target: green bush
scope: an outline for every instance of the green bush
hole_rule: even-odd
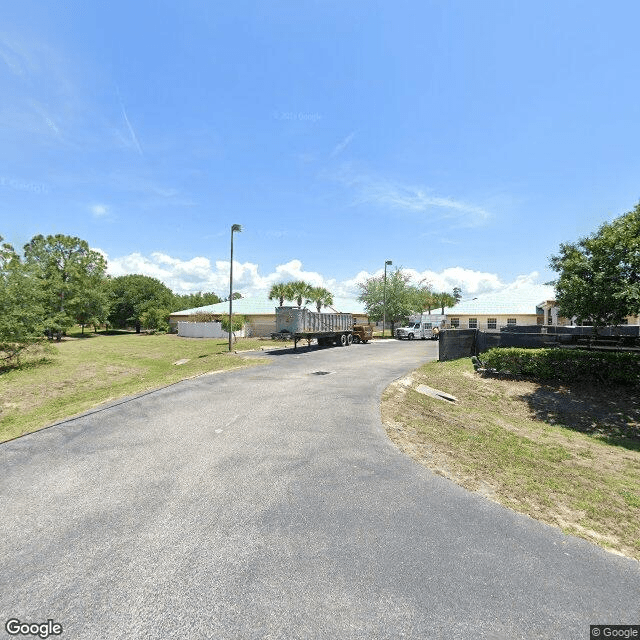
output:
[[[148,330],[167,332],[169,325],[168,321],[169,313],[166,309],[156,308],[158,307],[151,307],[141,314],[140,321],[143,327]]]
[[[494,348],[480,355],[480,359],[485,367],[542,380],[559,380],[565,382],[579,381],[618,384],[640,384],[640,355],[627,352],[611,352],[559,349]]]

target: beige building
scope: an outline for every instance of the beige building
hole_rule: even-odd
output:
[[[529,325],[544,324],[544,313],[537,303],[542,299],[552,299],[554,292],[552,287],[544,285],[522,285],[512,287],[497,293],[481,294],[471,299],[463,300],[453,307],[445,308],[446,328],[473,329],[479,329],[485,331],[497,331],[506,326]],[[440,313],[436,308],[432,313]]]
[[[275,310],[278,305],[278,301],[268,300],[266,296],[262,298],[243,298],[233,301],[233,313],[246,317],[245,333],[246,337],[268,337],[275,331]],[[176,312],[169,315],[170,328],[177,331],[177,323],[183,321],[194,321],[198,313],[212,314],[218,321],[221,316],[229,313],[229,302],[223,302],[215,304]],[[356,300],[342,299],[336,299],[332,307],[324,309],[329,312],[340,312],[353,314],[356,323],[368,323],[368,317],[362,304]],[[315,307],[311,305],[306,306],[315,311]]]
[[[445,309],[447,328],[478,329],[485,331],[497,331],[506,326],[542,325],[563,326],[571,325],[572,321],[559,315],[555,300],[555,292],[553,287],[544,285],[523,285],[509,288],[499,293],[483,294],[469,300],[464,300],[455,306]],[[628,317],[626,324],[640,324],[639,317]],[[440,310],[433,310],[435,314]]]
[[[570,326],[575,323],[575,319],[569,319],[559,315],[559,311],[555,300],[551,299],[552,300],[546,300],[538,304],[539,309],[542,311],[542,320],[541,324],[552,326]],[[640,325],[640,316],[628,316],[625,320],[623,324],[628,325]]]

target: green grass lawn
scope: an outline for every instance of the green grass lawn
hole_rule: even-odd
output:
[[[531,381],[484,378],[474,372],[470,360],[430,363],[417,370],[405,384],[393,384],[383,395],[382,412],[389,436],[399,447],[424,465],[472,490],[478,491],[508,507],[624,554],[640,560],[640,404],[637,391],[626,387],[604,388],[573,385],[544,385]],[[456,403],[435,399],[416,391],[419,385],[426,385],[457,397]]]
[[[59,343],[55,343],[48,353],[26,359],[20,368],[6,370],[0,373],[0,442],[25,434],[108,401],[168,385],[187,378],[210,372],[257,364],[264,361],[250,358],[251,353],[228,353],[228,342],[223,339],[203,339],[183,338],[173,334],[150,335],[120,332],[112,335],[85,333],[83,338],[78,331]],[[289,343],[273,343],[269,340],[251,339],[240,339],[232,347],[238,351],[285,346]],[[174,364],[185,359],[184,364]]]

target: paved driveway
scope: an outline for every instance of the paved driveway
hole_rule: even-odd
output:
[[[433,342],[391,342],[279,354],[264,366],[200,377],[108,408],[0,446],[1,479],[0,612],[2,627],[10,617],[29,623],[51,620],[63,626],[62,639],[313,638],[519,638],[588,639],[590,623],[637,623],[640,619],[640,565],[516,514],[427,471],[397,451],[386,438],[379,416],[379,396],[388,383],[437,353]]]

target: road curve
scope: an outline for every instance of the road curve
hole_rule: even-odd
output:
[[[436,355],[434,342],[389,342],[347,347],[278,352],[264,366],[203,376],[95,412],[1,445],[0,637],[14,637],[4,629],[8,619],[39,623],[51,620],[63,627],[61,639],[405,638],[588,639],[590,624],[637,624],[640,620],[640,565],[508,510],[435,475],[400,453],[387,439],[380,421],[379,395],[391,381]]]

